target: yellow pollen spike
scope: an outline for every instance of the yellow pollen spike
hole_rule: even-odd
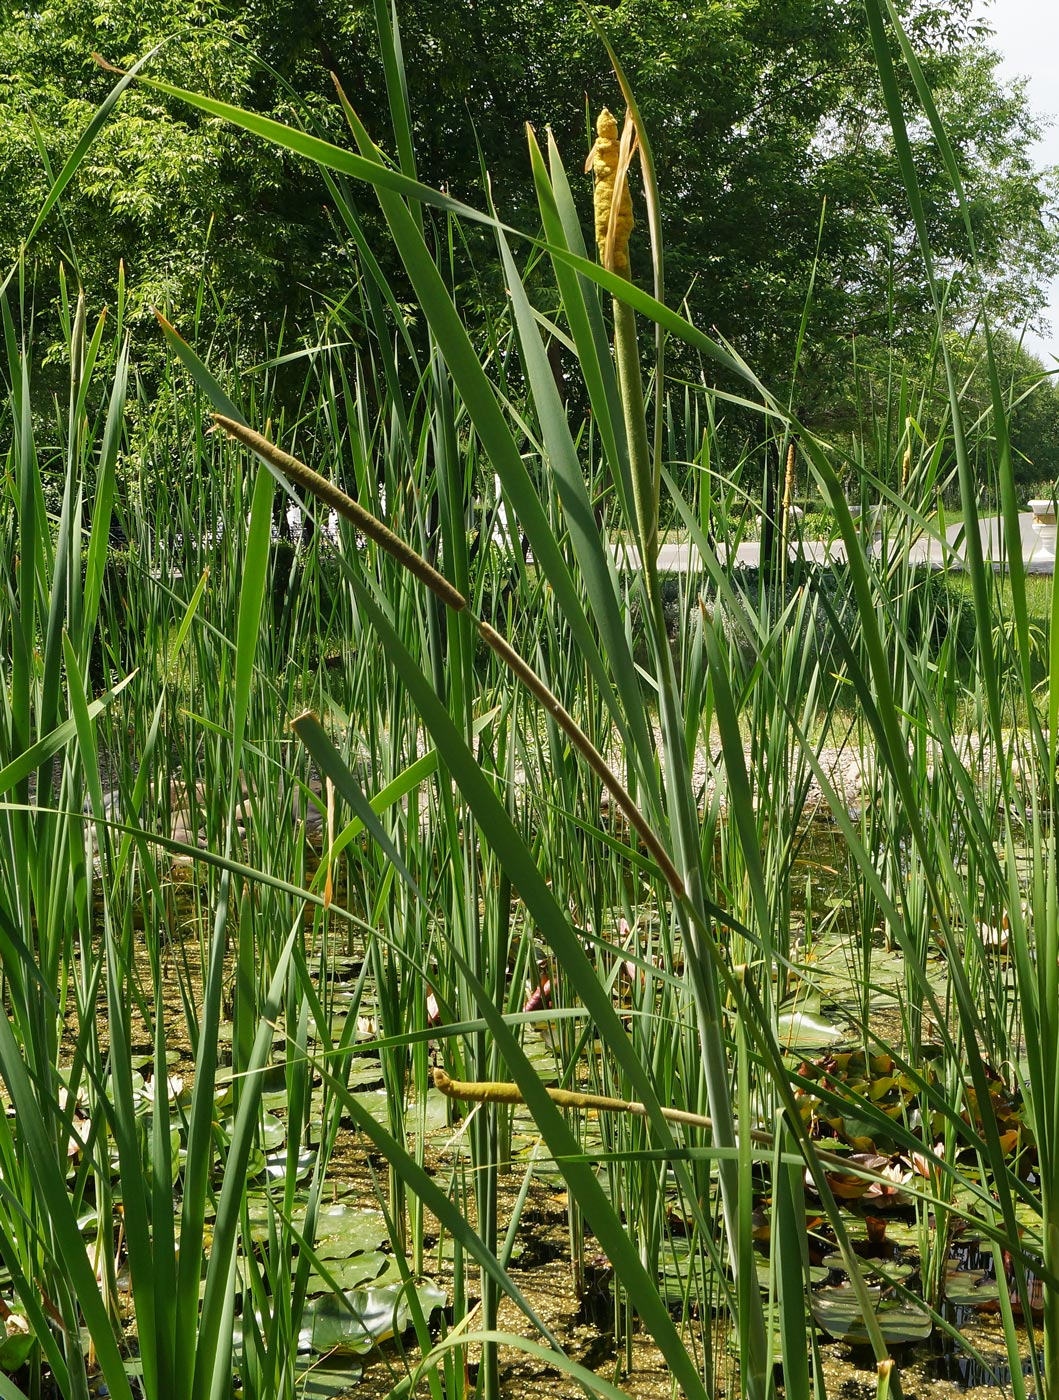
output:
[[[595,176],[594,206],[596,239],[601,263],[610,270],[628,277],[630,268],[628,250],[633,223],[632,203],[627,181],[623,177],[617,208],[613,206],[618,173],[620,146],[617,123],[611,112],[604,107],[597,120],[597,138],[586,163],[586,170],[591,168]]]

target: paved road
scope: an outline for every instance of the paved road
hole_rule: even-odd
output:
[[[1020,539],[1019,544],[1026,569],[1029,573],[1052,574],[1055,568],[1056,554],[1056,526],[1035,526],[1032,512],[1019,514]],[[940,539],[924,537],[912,543],[909,554],[911,561],[936,567],[963,568],[965,547],[963,525],[948,526],[944,545]],[[697,553],[690,541],[664,542],[659,551],[659,568],[665,572],[698,571],[701,567]],[[1009,553],[1004,547],[1003,523],[999,516],[982,517],[979,522],[983,553],[996,569],[1003,569]],[[803,557],[818,563],[845,561],[845,547],[840,541],[806,540],[800,546]],[[760,565],[760,541],[739,545],[736,556],[738,564],[752,567]],[[631,568],[638,567],[638,555],[635,547],[629,546],[618,553],[619,566]],[[721,559],[726,558],[726,548],[722,544],[717,551]],[[791,551],[793,558],[796,547],[792,542]]]

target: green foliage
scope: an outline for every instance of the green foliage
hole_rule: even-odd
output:
[[[966,587],[958,578],[926,567],[909,570],[905,599],[905,624],[912,635],[926,639],[926,655],[933,659],[937,658],[947,640],[950,644],[950,653],[961,674],[965,674],[974,658],[976,631]]]
[[[1007,418],[1007,430],[1010,436],[1015,480],[1029,497],[1039,489],[1052,494],[1059,479],[1059,390],[1054,375],[1012,335],[1000,333],[994,339],[994,352],[1006,402],[1011,406]],[[969,378],[966,396],[969,409],[974,404],[982,415],[988,437],[992,439],[992,418],[983,342],[977,336],[960,356]]]
[[[44,285],[53,286],[54,262],[65,260],[93,303],[111,295],[122,261],[129,289],[130,319],[150,321],[153,306],[188,318],[204,288],[207,326],[223,304],[230,324],[243,324],[260,349],[264,310],[298,312],[314,276],[334,253],[336,241],[324,208],[324,185],[296,161],[135,86],[124,94],[116,118],[105,127],[33,248],[34,266],[47,270]],[[246,47],[262,43],[251,13],[238,14],[218,0],[143,0],[128,6],[98,0],[86,6],[71,0],[49,0],[42,4],[7,11],[0,33],[0,178],[8,210],[0,237],[0,258],[10,264],[55,176],[116,79],[93,56],[123,69],[159,44],[154,69],[224,100],[250,103],[277,116],[291,113],[287,99]],[[281,31],[287,19],[275,9],[272,36]],[[43,334],[62,343],[53,321]],[[332,265],[329,282],[341,276]]]
[[[833,0],[675,5],[658,0],[629,0],[602,15],[612,44],[627,65],[659,167],[669,286],[700,324],[713,325],[772,383],[789,373],[810,283],[816,279],[796,390],[806,418],[820,426],[848,421],[849,346],[856,340],[861,365],[896,350],[907,362],[923,354],[933,325],[924,277],[909,251],[911,226],[902,180],[889,138],[860,5]],[[221,306],[243,329],[250,356],[285,314],[294,339],[306,332],[312,290],[340,297],[349,287],[349,265],[324,183],[296,158],[134,86],[41,235],[37,257],[70,259],[91,296],[104,296],[124,258],[134,316],[155,304],[211,326]],[[121,67],[165,40],[147,71],[277,119],[316,123],[338,140],[331,72],[343,82],[374,141],[396,156],[372,4],[258,0],[235,9],[219,0],[141,0],[124,7],[105,1],[48,0],[11,16],[0,34],[0,180],[18,217],[7,221],[1,254],[10,258],[57,170],[114,80],[92,61],[94,50]],[[571,167],[590,143],[582,100],[593,109],[617,97],[606,54],[577,8],[532,0],[455,9],[443,0],[426,0],[401,14],[415,165],[424,181],[475,201],[486,168],[499,210],[514,225],[532,227],[536,217],[524,154],[522,126],[551,127]],[[1038,129],[1020,85],[1003,86],[966,0],[908,0],[900,7],[932,85],[965,179],[978,248],[978,272],[968,273],[963,226],[927,130],[910,129],[937,260],[953,277],[948,304],[957,321],[987,292],[994,320],[1016,326],[1040,311],[1042,282],[1057,266],[1056,237],[1042,218],[1055,181],[1033,169],[1026,152]],[[469,227],[450,251],[450,270],[472,321],[479,321],[501,283],[487,233]],[[384,248],[381,256],[401,296],[403,277]]]
[[[794,434],[846,552],[841,586],[793,566],[750,600],[731,547],[743,505],[709,388],[687,393],[695,493],[661,476],[736,640],[647,563],[636,582],[638,617],[616,577],[609,542],[631,537],[644,558],[658,523],[633,510],[628,443],[605,332],[603,291],[734,374],[735,361],[693,324],[583,257],[577,211],[557,148],[530,153],[554,261],[521,269],[501,227],[490,227],[504,281],[478,356],[483,307],[457,286],[459,233],[426,186],[395,182],[350,111],[351,126],[403,280],[363,279],[374,354],[344,340],[307,358],[295,413],[272,374],[246,375],[243,338],[226,356],[202,334],[198,353],[166,327],[170,379],[147,401],[120,323],[89,327],[82,298],[66,318],[70,403],[52,419],[31,412],[34,365],[5,300],[4,432],[10,443],[0,624],[8,681],[0,694],[0,949],[5,977],[0,1070],[14,1113],[0,1116],[4,1293],[25,1315],[41,1354],[3,1393],[89,1400],[88,1338],[112,1395],[187,1400],[232,1392],[278,1400],[328,1382],[299,1348],[310,1295],[337,1293],[385,1330],[412,1321],[431,1400],[464,1392],[472,1344],[482,1400],[501,1396],[496,1326],[501,1295],[558,1349],[509,1269],[535,1173],[564,1174],[574,1281],[586,1298],[585,1226],[613,1269],[616,1337],[633,1346],[633,1308],[686,1395],[774,1396],[777,1323],[788,1393],[827,1392],[816,1325],[869,1340],[887,1377],[889,1326],[857,1263],[812,1111],[803,1115],[789,1056],[791,1030],[834,1039],[831,1007],[857,1041],[892,1037],[894,1065],[928,1114],[908,1115],[897,1075],[814,1080],[814,1098],[930,1173],[907,1188],[921,1241],[917,1336],[938,1322],[950,1219],[966,1220],[1008,1269],[1030,1326],[1029,1283],[1044,1282],[1044,1361],[1014,1333],[1008,1288],[998,1289],[1016,1400],[1027,1353],[1037,1395],[1059,1392],[1059,1084],[1055,828],[1059,647],[1048,655],[1048,733],[1038,721],[1028,598],[1017,559],[1004,593],[980,553],[964,417],[981,413],[938,330],[949,417],[931,385],[881,400],[876,460],[900,468],[906,440],[922,455],[882,513],[880,539],[855,527],[835,463],[876,493],[866,458],[827,448],[745,371],[763,426]],[[390,1275],[369,1299],[322,1248],[338,1132],[351,1122],[382,1157]],[[274,545],[276,480],[204,427],[212,404],[260,460],[288,473],[346,521],[333,550]],[[955,455],[968,544],[969,601],[909,566],[907,541],[932,527],[941,460]],[[822,956],[839,907],[805,884],[812,784],[829,806],[855,912],[836,944],[848,973],[837,991]],[[529,1118],[493,1097],[430,1148],[430,1068],[437,1059],[459,1074],[517,1081]],[[823,1319],[805,1241],[808,1182],[814,1185],[854,1291]],[[337,786],[335,844],[311,877],[294,807],[309,760]],[[550,306],[577,355],[590,419],[561,402],[539,306]],[[1012,507],[1001,343],[985,367],[996,452],[981,462]],[[143,665],[98,700],[87,698],[93,647],[117,628]],[[565,1115],[545,1089],[553,1078],[643,1105],[644,1115]],[[497,513],[476,495],[486,461],[533,560],[486,545]],[[427,1234],[451,1289],[451,1331],[437,1343],[428,1330]],[[399,364],[389,313],[410,286],[429,324]],[[390,108],[406,166],[414,136],[403,124],[395,35],[382,23]],[[898,1034],[880,1020],[882,937],[899,952]],[[167,1113],[170,1032],[176,1026],[194,1078]],[[824,761],[834,743],[859,758],[859,811]],[[920,394],[938,438],[885,440]],[[868,0],[887,96],[899,99],[881,4]],[[517,1159],[527,1173],[509,1221],[501,1215],[500,1170]],[[920,195],[910,134],[893,121],[906,193]],[[333,629],[342,666],[324,675],[304,662]],[[764,1206],[772,1252],[762,1297],[755,1250]],[[826,666],[807,641],[821,616],[832,629]],[[133,1330],[142,1379],[128,1380],[122,1348]],[[558,1355],[550,1359],[598,1393],[617,1394]],[[107,559],[115,509],[131,546]],[[923,255],[937,209],[916,202]],[[198,121],[155,99],[159,124]],[[280,130],[276,148],[307,150],[301,132]],[[1019,1087],[1019,1130],[1006,1112],[1008,1080]],[[941,631],[951,616],[975,619],[965,638]],[[717,7],[718,35],[730,39],[736,11]],[[150,1045],[151,1093],[133,1065]],[[283,1122],[260,1110],[281,1085]],[[172,852],[195,863],[194,879],[179,879]],[[885,1188],[883,1172],[841,1160]],[[112,765],[121,808],[102,789]],[[419,1393],[410,1371],[391,1393]]]
[[[103,570],[102,583],[103,604],[98,630],[92,641],[89,664],[89,681],[96,692],[103,690],[109,683],[108,677],[126,674],[135,667],[142,639],[130,634],[125,617],[125,603],[136,574],[143,567],[137,549],[126,547],[107,549]],[[81,570],[83,586],[87,564],[82,558]]]

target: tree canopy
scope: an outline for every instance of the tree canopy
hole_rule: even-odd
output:
[[[714,327],[773,383],[788,373],[811,280],[813,300],[797,392],[811,417],[836,415],[836,366],[879,353],[911,355],[934,333],[927,292],[860,4],[851,0],[622,0],[594,10],[627,70],[650,133],[660,173],[670,301],[686,301],[699,323]],[[204,314],[224,304],[250,342],[304,326],[314,294],[341,295],[354,275],[319,176],[273,148],[136,86],[128,91],[35,247],[38,266],[67,258],[94,298],[107,299],[123,258],[134,307],[167,306],[178,318],[191,316],[203,272],[210,287]],[[252,0],[237,7],[214,0],[6,0],[0,32],[0,175],[11,212],[0,235],[5,262],[14,256],[52,179],[114,81],[92,55],[124,67],[161,42],[150,68],[167,79],[289,121],[315,121],[337,141],[348,140],[334,101],[334,72],[383,150],[393,151],[373,5],[366,0]],[[587,113],[621,102],[604,48],[577,6],[547,0],[422,0],[399,7],[420,178],[481,204],[483,168],[508,222],[536,226],[523,127],[553,127],[570,172],[578,171],[589,142]],[[985,30],[971,18],[971,0],[903,0],[903,20],[919,53],[962,167],[978,244],[980,278],[967,267],[965,229],[926,125],[910,124],[935,255],[952,278],[948,305],[958,324],[985,291],[995,321],[1014,328],[1040,314],[1044,280],[1059,267],[1059,244],[1051,214],[1056,176],[1035,170],[1026,152],[1038,128],[1021,85],[1001,83]]]

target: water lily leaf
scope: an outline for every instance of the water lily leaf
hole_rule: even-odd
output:
[[[857,1297],[851,1284],[845,1283],[814,1292],[810,1299],[811,1310],[816,1323],[835,1338],[858,1344],[866,1344],[869,1339]],[[874,1314],[887,1344],[922,1341],[929,1337],[933,1324],[930,1314],[921,1306],[893,1297],[882,1298],[880,1287],[869,1287],[868,1292],[874,1306]]]
[[[277,1059],[274,1054],[273,1063],[265,1067],[262,1074],[263,1093],[276,1092],[286,1089],[287,1081],[287,1069],[285,1059]]]
[[[1022,1229],[1032,1232],[1039,1230],[1041,1222],[1039,1212],[1039,1208],[1030,1201],[1020,1199],[1015,1205],[1015,1217],[1018,1224]]]
[[[878,1138],[879,1126],[876,1121],[858,1115],[855,1111],[851,1111],[839,1120],[841,1134],[860,1151],[875,1152],[880,1145]]]
[[[333,1285],[345,1290],[357,1288],[369,1283],[376,1284],[394,1261],[392,1256],[379,1252],[357,1253],[348,1259],[338,1257],[326,1263],[330,1281],[326,1281],[318,1274],[310,1273],[307,1291],[311,1294],[330,1291]]]
[[[381,1288],[367,1288],[352,1290],[339,1297],[328,1295],[315,1300],[306,1308],[299,1341],[318,1353],[341,1353],[364,1354],[380,1342],[405,1330],[411,1319],[407,1285],[394,1284]],[[444,1306],[448,1295],[430,1280],[417,1285],[415,1291],[425,1316]]]
[[[266,1173],[267,1160],[264,1151],[256,1145],[250,1149],[247,1160],[247,1179],[252,1180],[262,1176]]]
[[[877,1102],[888,1095],[895,1087],[899,1087],[900,1079],[891,1075],[881,1075],[867,1085],[867,1096],[872,1102]]]
[[[360,1364],[343,1357],[337,1356],[314,1364],[299,1383],[298,1393],[305,1400],[328,1400],[331,1396],[351,1392],[363,1374]]]
[[[130,1076],[131,1087],[134,1095],[142,1091],[144,1087],[144,1076],[139,1070],[132,1070]],[[113,1081],[107,1081],[112,1085]]]
[[[257,1208],[249,1210],[249,1239],[258,1244],[268,1243],[272,1233],[270,1218],[270,1212],[266,1209]]]
[[[130,1063],[134,1069],[147,1072],[153,1075],[154,1067],[154,1053],[144,1053],[131,1057]],[[170,1049],[165,1052],[164,1060],[166,1067],[170,1069],[179,1064],[182,1058],[181,1051],[174,1049]]]
[[[999,1300],[999,1286],[997,1280],[982,1270],[974,1270],[954,1268],[946,1272],[944,1283],[944,1292],[948,1301],[958,1306],[988,1306]]]
[[[347,954],[337,954],[328,959],[328,974],[338,982],[355,980],[359,974],[364,960],[358,956]],[[316,977],[315,969],[312,975]]]
[[[916,1265],[903,1261],[888,1259],[873,1259],[856,1257],[856,1265],[864,1277],[881,1274],[889,1281],[899,1281],[905,1279],[915,1272]],[[825,1269],[844,1273],[848,1272],[846,1261],[840,1252],[834,1252],[827,1255],[821,1260],[821,1264]]]
[[[217,1071],[214,1093],[215,1106],[218,1112],[230,1106],[234,1101],[234,1093],[233,1074],[230,1067],[223,1067]],[[285,1093],[282,1100],[286,1101]]]
[[[757,1260],[756,1267],[756,1273],[760,1291],[767,1293],[770,1286],[770,1265],[767,1259]],[[811,1285],[823,1284],[829,1276],[829,1269],[822,1265],[808,1265],[808,1278]]]
[[[891,1246],[900,1249],[910,1249],[918,1251],[921,1243],[920,1226],[913,1220],[902,1220],[887,1214],[885,1221],[885,1242]]]
[[[254,1148],[254,1164],[248,1175],[252,1177],[260,1174],[264,1167],[264,1154],[273,1152],[286,1141],[286,1124],[273,1113],[265,1111],[261,1114],[258,1127],[258,1138]],[[220,1128],[226,1142],[230,1142],[234,1128],[235,1120],[234,1116],[227,1116],[220,1121]],[[282,1101],[286,1104],[286,1093]]]
[[[390,1239],[382,1212],[361,1209],[338,1203],[321,1210],[318,1218],[314,1253],[322,1260],[344,1259],[356,1254],[377,1252]]]
[[[427,1092],[423,1108],[426,1132],[430,1133],[446,1129],[449,1125],[449,1116],[451,1109],[451,1101],[434,1088],[430,1088]],[[418,1127],[420,1107],[417,1103],[412,1103],[408,1111],[409,1127]]]
[[[269,1180],[281,1180],[286,1176],[288,1169],[288,1162],[291,1154],[286,1151],[278,1151],[265,1156],[263,1168],[256,1175],[266,1175]],[[296,1178],[301,1179],[312,1170],[317,1154],[307,1149],[296,1153]],[[248,1176],[254,1174],[248,1168]]]
[[[348,1078],[348,1084],[351,1089],[367,1086],[375,1086],[381,1083],[383,1078],[381,1063],[375,1057],[358,1057],[350,1071]]]
[[[538,1023],[537,1029],[539,1033],[525,1042],[525,1052],[531,1064],[546,1078],[554,1075],[556,1068],[556,1059],[555,1046],[545,1033],[550,1027],[550,1023]]]
[[[323,1029],[317,1026],[315,1021],[311,1021],[308,1037],[310,1043],[326,1042],[329,1038],[333,1044],[342,1040],[346,1023],[348,1019],[348,1013],[335,1013],[330,1018]]]
[[[286,1139],[286,1124],[274,1114],[266,1112],[262,1114],[259,1124],[260,1143],[267,1152],[280,1147]]]
[[[0,1369],[9,1374],[19,1370],[29,1359],[37,1345],[37,1338],[32,1331],[15,1330],[0,1341]]]
[[[93,1208],[79,1215],[77,1221],[78,1230],[86,1239],[95,1237],[99,1230],[99,1211]]]
[[[782,1012],[777,1019],[777,1038],[781,1045],[789,1049],[809,1049],[827,1044],[842,1037],[844,1031],[833,1024],[822,1020],[806,1011]]]
[[[357,1092],[355,1096],[360,1106],[378,1122],[385,1127],[390,1127],[390,1107],[389,1096],[384,1086],[379,1088],[363,1089]]]

